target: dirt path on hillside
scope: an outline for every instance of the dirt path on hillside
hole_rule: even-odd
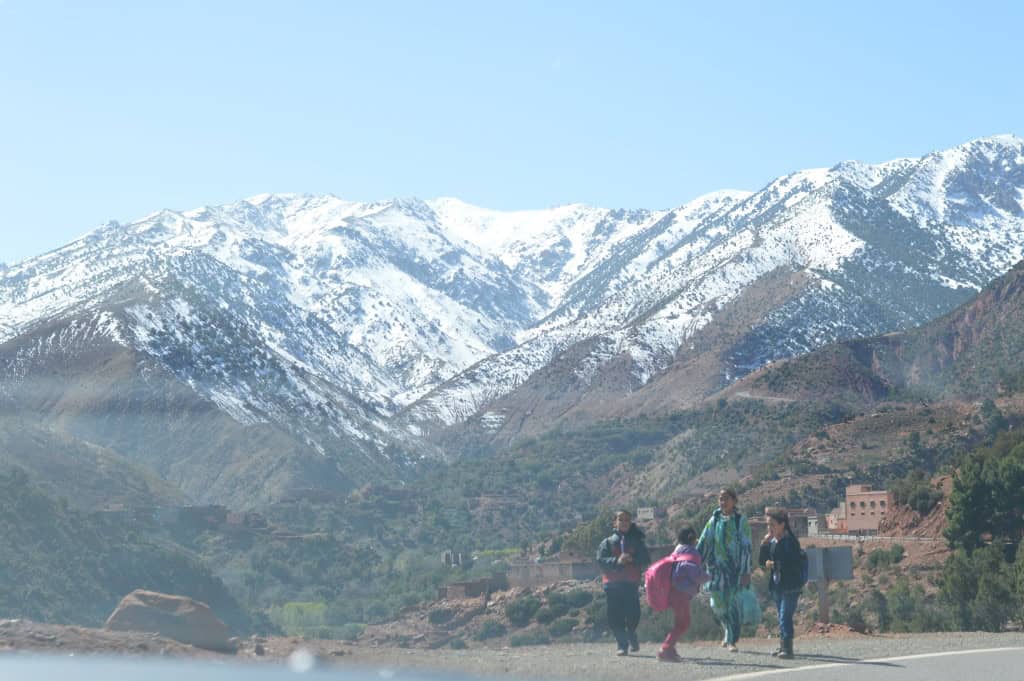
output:
[[[747,391],[741,391],[734,394],[735,397],[750,399],[768,402],[788,403],[797,401],[795,399],[779,397],[759,395],[754,395]]]

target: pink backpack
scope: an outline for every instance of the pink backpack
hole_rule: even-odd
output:
[[[644,575],[644,584],[649,606],[656,612],[665,610],[670,607],[670,599],[673,586],[673,574],[677,563],[683,562],[690,563],[703,573],[700,567],[701,561],[699,554],[686,552],[678,554],[674,553],[659,560],[649,566]]]

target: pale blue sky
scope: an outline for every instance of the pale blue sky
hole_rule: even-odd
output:
[[[870,162],[924,153],[995,133],[1024,134],[1024,60],[1019,49],[1024,3],[820,2],[701,3],[547,2],[115,2],[0,0],[0,261],[10,262],[60,246],[107,219],[130,220],[161,208],[187,209],[267,192],[332,193],[351,199],[452,196],[493,209],[534,208],[575,201],[610,207],[671,208],[707,191],[726,188],[756,189],[777,175],[854,158]]]

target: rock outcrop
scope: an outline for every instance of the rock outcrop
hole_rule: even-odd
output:
[[[235,652],[236,647],[232,642],[230,633],[226,624],[218,618],[206,604],[184,596],[172,595],[138,589],[123,598],[105,623],[105,628],[109,630],[151,632],[204,649],[226,652]]]

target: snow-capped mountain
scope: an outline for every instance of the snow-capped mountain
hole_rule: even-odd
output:
[[[417,456],[440,454],[419,435],[471,420],[492,432],[542,415],[544,404],[516,404],[521,391],[558,392],[572,383],[571,405],[584,404],[614,365],[622,393],[646,388],[691,349],[699,335],[732,318],[729,343],[714,346],[718,387],[765,363],[841,339],[908,328],[951,309],[1024,256],[1024,140],[1000,135],[920,158],[873,165],[854,162],[783,176],[758,192],[724,191],[698,198],[670,211],[608,210],[575,204],[537,211],[500,212],[478,208],[451,198],[360,203],[329,196],[264,195],[223,206],[181,212],[161,211],[124,226],[113,222],[54,252],[0,269],[0,396],[14,394],[43,358],[73,353],[77,328],[143,356],[241,424],[272,424],[328,459],[392,460],[392,473]],[[782,272],[791,274],[785,289],[756,298],[763,308],[742,307]]]
[[[628,365],[629,376],[619,382],[621,392],[639,389],[686,351],[689,341],[777,272],[793,272],[796,283],[773,307],[746,312],[744,332],[713,348],[721,375],[708,392],[772,360],[805,352],[832,341],[908,328],[948,311],[1024,257],[1024,141],[1010,135],[979,140],[918,159],[902,159],[877,165],[850,162],[784,176],[753,195],[731,192],[707,196],[666,214],[622,242],[572,284],[542,322],[520,336],[519,346],[486,359],[414,403],[405,415],[413,423],[454,425],[475,414],[482,428],[497,431],[512,423],[521,430],[523,418],[547,421],[586,401],[588,386],[603,379],[610,366]],[[539,370],[560,363],[554,383],[536,385]],[[522,385],[547,396],[546,400],[514,398]],[[577,394],[563,400],[568,383]]]
[[[266,195],[229,205],[185,212],[161,211],[127,225],[110,223],[57,251],[18,264],[0,274],[0,399],[50,405],[54,400],[36,397],[57,358],[62,366],[117,346],[138,354],[142,375],[163,371],[242,425],[269,424],[339,465],[351,482],[396,475],[415,457],[440,454],[389,420],[399,408],[484,357],[508,348],[547,311],[564,271],[581,268],[588,247],[605,239],[600,231],[621,234],[650,216],[640,212],[614,217],[612,211],[571,207],[533,214],[534,241],[513,244],[524,250],[548,240],[537,260],[546,264],[536,281],[518,272],[481,246],[496,243],[470,243],[458,229],[462,215],[481,215],[486,212],[443,199],[432,205],[415,199],[366,204],[323,197]],[[107,438],[90,425],[77,433],[84,438]],[[561,248],[566,237],[579,241],[571,249]]]

